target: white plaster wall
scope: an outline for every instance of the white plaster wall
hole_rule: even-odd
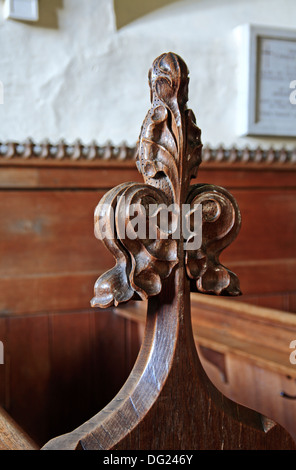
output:
[[[195,112],[199,125],[202,129],[203,142],[215,146],[220,144],[241,146],[247,144],[254,147],[260,144],[266,147],[271,144],[293,146],[296,140],[280,139],[239,138],[236,131],[236,124],[238,117],[238,76],[239,50],[234,28],[240,24],[249,23],[280,27],[296,28],[295,0],[183,0],[156,11],[117,31],[112,0],[66,0],[55,2],[58,27],[44,27],[18,21],[4,20],[2,16],[2,0],[0,0],[0,78],[4,86],[4,104],[0,105],[0,141],[13,140],[24,141],[28,136],[37,141],[47,138],[54,141],[64,138],[70,143],[79,137],[85,144],[94,139],[101,145],[109,139],[118,144],[124,141],[133,145],[137,139],[142,121],[149,106],[149,91],[147,81],[147,72],[154,58],[166,51],[176,52],[184,58],[190,70],[190,84],[189,105]],[[40,0],[40,8],[45,8],[48,0]]]

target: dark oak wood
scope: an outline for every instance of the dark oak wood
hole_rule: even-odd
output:
[[[142,340],[144,325],[118,316],[110,309],[95,309],[91,310],[64,311],[17,316],[0,317],[1,340],[4,344],[4,363],[0,368],[0,388],[1,404],[18,425],[29,434],[40,447],[53,437],[71,430],[86,420],[109,402],[119,390],[128,376],[135,362]]]
[[[192,333],[190,309],[190,284],[203,293],[236,295],[240,293],[238,277],[219,262],[219,255],[235,238],[240,227],[240,213],[235,200],[225,189],[211,185],[197,185],[189,188],[191,178],[195,176],[201,159],[200,130],[196,127],[194,113],[186,108],[188,88],[188,69],[182,59],[173,53],[162,55],[155,60],[149,74],[151,94],[151,107],[142,125],[137,154],[138,168],[146,184],[125,183],[109,191],[100,202],[95,213],[96,236],[102,236],[102,220],[108,236],[102,239],[115,258],[116,265],[97,279],[92,306],[106,308],[133,299],[149,299],[145,334],[140,352],[134,367],[126,382],[114,399],[99,413],[71,432],[50,441],[42,449],[268,449],[296,449],[296,444],[285,430],[267,418],[226,398],[209,380],[199,360]],[[182,218],[183,204],[187,202],[193,207],[194,201],[203,205],[203,231],[201,247],[193,251],[184,249],[186,240],[181,230],[178,242],[171,233],[164,242],[158,234],[157,242],[139,236],[135,238],[123,237],[120,228],[122,221],[126,227],[129,219],[123,197],[128,206],[133,203],[177,204]],[[110,229],[115,225],[115,233]]]
[[[201,362],[207,374],[216,387],[228,397],[248,407],[263,412],[287,429],[295,440],[296,432],[296,401],[285,397],[284,393],[296,396],[296,372],[295,365],[290,362],[291,349],[289,348],[291,339],[296,337],[296,315],[279,310],[264,308],[247,304],[233,298],[224,298],[192,293],[191,297],[192,325],[194,338]],[[117,308],[116,313],[125,318],[144,325],[146,318],[146,303],[135,302]]]
[[[53,440],[44,448],[51,449],[59,448],[114,449],[189,449],[195,448],[204,449],[275,449],[294,448],[293,442],[283,430],[276,426],[265,435],[263,417],[230,402],[217,391],[206,376],[192,345],[192,335],[188,321],[188,304],[183,296],[176,296],[178,314],[176,318],[172,318],[173,299],[175,291],[174,283],[178,281],[172,277],[173,284],[168,284],[160,295],[149,300],[150,304],[148,312],[145,338],[138,358],[132,373],[123,387],[114,399],[102,411],[73,432]],[[167,363],[166,369],[162,361],[165,356]],[[156,333],[163,330],[163,336]],[[155,346],[151,351],[152,340]],[[185,428],[180,424],[187,423]]]
[[[91,311],[61,312],[5,317],[0,318],[1,339],[4,343],[6,359],[0,369],[0,390],[1,402],[13,417],[33,438],[41,446],[53,437],[70,431],[108,404],[124,384],[136,360],[144,334],[147,302],[133,302],[110,310],[95,309]],[[200,359],[207,374],[219,390],[228,397],[262,413],[278,422],[296,437],[296,402],[280,396],[281,391],[296,395],[295,366],[289,362],[291,338],[296,338],[295,315],[243,303],[234,297],[230,299],[199,294],[191,294],[191,307],[193,330],[195,343],[211,350],[211,357],[204,355],[204,349],[200,353]],[[43,332],[43,342],[49,341],[47,348],[39,341],[34,340],[27,352],[25,337],[37,338],[41,331],[39,321],[34,321],[44,316],[43,329],[47,327],[48,333]],[[50,374],[40,373],[38,357],[44,357],[44,351],[47,351],[46,367]],[[220,360],[224,360],[226,371],[226,382],[222,377],[223,370],[217,362],[217,352]],[[24,339],[18,343],[15,337],[17,330]],[[75,349],[72,341],[75,330]],[[41,401],[39,389],[43,389]],[[32,408],[37,412],[31,413]]]

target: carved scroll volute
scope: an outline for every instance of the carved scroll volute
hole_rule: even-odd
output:
[[[239,281],[236,275],[220,263],[219,258],[220,253],[235,239],[239,231],[241,224],[241,216],[239,208],[235,200],[231,194],[223,188],[212,185],[193,185],[190,190],[187,201],[193,209],[196,206],[202,205],[202,242],[200,247],[196,250],[187,250],[185,255],[186,273],[195,283],[192,290],[196,290],[202,293],[220,294],[236,296],[241,294]]]

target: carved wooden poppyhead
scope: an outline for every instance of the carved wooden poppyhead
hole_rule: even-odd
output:
[[[136,165],[144,180],[143,184],[128,182],[111,189],[100,201],[95,211],[95,234],[111,252],[116,261],[115,266],[97,279],[91,303],[92,307],[107,307],[131,300],[144,300],[161,292],[163,282],[180,266],[185,267],[192,289],[199,292],[220,295],[239,295],[240,291],[238,277],[219,262],[219,254],[236,238],[241,222],[240,212],[236,202],[230,193],[223,188],[208,184],[190,185],[190,180],[196,176],[201,160],[202,147],[200,130],[197,126],[194,114],[187,106],[188,94],[188,69],[184,61],[175,53],[164,53],[155,60],[149,72],[149,81],[151,97],[151,106],[143,122],[137,146]]]

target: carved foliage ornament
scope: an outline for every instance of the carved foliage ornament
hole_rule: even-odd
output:
[[[236,295],[240,293],[239,282],[236,276],[219,262],[220,252],[229,245],[237,235],[241,223],[240,212],[235,200],[225,189],[209,184],[190,185],[190,180],[196,176],[201,160],[202,144],[194,113],[187,108],[189,73],[186,65],[180,57],[173,53],[164,53],[155,60],[149,72],[149,83],[151,92],[151,106],[143,122],[137,146],[136,164],[139,171],[143,176],[144,184],[128,182],[111,189],[100,201],[95,211],[95,236],[102,240],[116,260],[115,266],[97,279],[94,290],[95,295],[91,302],[92,307],[109,307],[131,299],[144,300],[161,292],[163,280],[170,276],[175,266],[185,263],[186,271],[192,282],[193,289],[205,293]],[[191,225],[197,207],[201,207],[201,222],[198,232]],[[201,241],[197,247],[184,250],[185,239],[199,237]],[[180,229],[181,222],[185,218],[190,227],[188,238]],[[161,215],[165,211],[167,218],[166,229],[161,222]],[[152,219],[154,223],[153,237],[147,228]]]

